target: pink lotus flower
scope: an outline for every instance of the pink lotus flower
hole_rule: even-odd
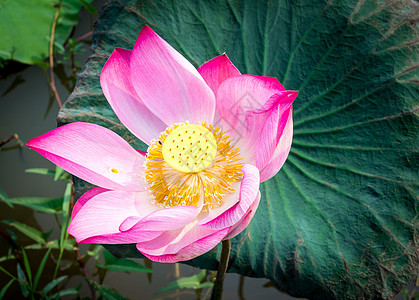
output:
[[[116,48],[102,70],[100,81],[104,94],[121,122],[136,136],[149,146],[147,153],[135,150],[117,134],[103,127],[88,123],[72,123],[58,128],[29,141],[28,146],[67,171],[97,186],[83,195],[74,206],[68,231],[80,243],[123,244],[136,243],[139,251],[154,261],[174,262],[192,259],[210,250],[223,240],[236,236],[249,224],[258,206],[260,198],[259,185],[276,174],[286,159],[292,143],[292,103],[298,92],[285,90],[276,78],[240,74],[224,53],[205,63],[197,70],[181,55],[146,25],[140,33],[132,51]]]

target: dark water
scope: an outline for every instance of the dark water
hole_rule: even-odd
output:
[[[19,74],[12,75],[5,79],[0,81],[0,140],[4,140],[16,132],[23,143],[56,127],[56,116],[58,112],[58,106],[55,102],[45,119],[44,116],[47,109],[50,91],[43,70],[38,67],[30,67]],[[48,168],[53,169],[54,165],[27,147],[0,152],[0,187],[11,197],[34,196],[47,197],[59,197],[63,195],[66,183],[60,182],[54,182],[51,177],[25,173],[25,169],[32,168]],[[136,273],[108,272],[104,282],[105,286],[114,288],[124,296],[131,299],[160,299],[170,295],[178,299],[198,299],[194,290],[181,291],[178,295],[169,292],[155,297],[154,293],[176,279],[176,266],[172,264],[163,264],[153,263],[152,283],[149,282],[145,273]],[[16,207],[12,209],[0,202],[0,220],[13,219],[27,224],[44,232],[54,230],[49,239],[59,238],[59,230],[53,215],[38,213],[28,209]],[[269,280],[263,279],[244,278],[242,291],[245,299],[293,299],[271,287],[267,288],[262,286]],[[67,283],[66,288],[82,285],[81,292],[81,297],[89,297],[90,293],[77,265],[58,275],[71,274],[71,280]],[[236,274],[228,274],[224,286],[224,299],[240,299],[239,290],[240,276]],[[82,12],[81,21],[75,32],[74,37],[80,36],[89,31],[92,20],[88,13]],[[45,251],[33,250],[28,253],[34,274]],[[200,270],[179,264],[179,272],[181,277],[197,274]],[[6,295],[9,299],[17,299],[22,298],[18,284],[13,284]],[[0,257],[6,254],[9,245],[4,239],[0,237]],[[57,87],[61,97],[64,101],[69,93],[58,81]],[[93,259],[87,265],[87,271],[94,279],[96,270]],[[5,92],[17,78],[23,83],[4,95]],[[13,260],[2,264],[2,266],[15,271],[15,263]],[[48,261],[46,272],[52,273],[55,267],[54,262]],[[8,277],[0,274],[0,288],[9,281]],[[100,8],[105,0],[93,2],[95,7]],[[23,244],[29,244],[31,240],[18,236]],[[83,255],[87,250],[88,246],[82,245],[80,250]],[[79,59],[86,60],[88,52]],[[48,283],[41,280],[40,286]],[[66,259],[73,260],[71,255]],[[62,265],[67,265],[65,260]]]

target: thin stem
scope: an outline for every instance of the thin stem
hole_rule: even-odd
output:
[[[179,264],[177,263],[175,263],[175,276],[176,280],[180,279],[180,271]],[[180,289],[176,289],[176,299],[179,300],[180,298]]]
[[[58,19],[59,13],[61,6],[61,2],[57,7],[54,17],[51,29],[50,41],[49,48],[49,56],[50,72],[51,80],[50,85],[53,91],[55,97],[57,101],[59,108],[63,107],[62,106],[62,102],[61,101],[55,85],[55,80],[53,68],[54,66],[54,54],[53,50],[55,31]]]
[[[16,139],[21,147],[23,146],[22,142],[20,141],[19,137],[16,133],[14,134],[8,138],[2,141],[0,141],[0,147],[1,147],[15,139]]]
[[[222,250],[217,275],[214,284],[213,292],[212,293],[211,300],[218,300],[222,299],[222,296],[224,279],[226,275],[230,253],[231,247],[231,243],[229,239],[222,241]]]
[[[245,277],[242,275],[240,275],[238,291],[239,298],[240,300],[244,300],[245,299],[243,291],[244,285],[244,281]]]
[[[79,42],[93,35],[93,30],[90,31],[75,39],[76,42]]]
[[[85,266],[85,264],[80,254],[79,249],[75,247],[74,250],[78,262],[80,267],[84,274],[87,279],[87,281],[91,294],[91,298],[92,300],[96,300],[96,293],[90,281],[90,278]]]

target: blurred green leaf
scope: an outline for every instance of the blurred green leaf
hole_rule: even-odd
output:
[[[31,173],[43,175],[55,176],[55,171],[49,169],[43,168],[32,168],[24,170],[27,173]]]
[[[38,283],[43,271],[47,260],[52,249],[53,248],[48,248],[48,249],[45,254],[39,266],[36,274],[34,280],[33,285],[33,289],[36,289]]]
[[[56,286],[66,279],[67,279],[68,276],[66,275],[59,277],[56,279],[50,282],[45,286],[41,292],[46,295],[47,294]]]
[[[65,242],[68,235],[67,230],[68,227],[70,203],[72,190],[72,183],[68,183],[64,194],[64,199],[62,204],[63,218],[60,236],[60,252],[65,249],[64,248]]]
[[[44,168],[32,168],[24,170],[27,173],[31,173],[43,175],[53,176],[55,181],[59,179],[59,180],[68,181],[71,179],[70,174],[61,169],[52,170]],[[57,176],[57,172],[59,172],[59,176]]]
[[[69,295],[75,295],[79,293],[80,287],[76,288],[70,288],[62,290],[54,294],[53,294],[51,298],[59,299],[61,297]]]
[[[8,289],[15,280],[13,279],[12,279],[1,289],[0,294],[0,299],[4,299],[3,298]]]
[[[103,253],[104,258],[105,262],[105,264],[111,264],[115,262],[118,258],[117,258],[107,250],[105,249]]]
[[[26,80],[22,77],[22,74],[17,74],[13,81],[9,86],[3,93],[1,96],[3,97],[9,93],[14,90],[19,86],[24,83],[25,83]],[[1,69],[1,65],[0,67]]]
[[[102,252],[103,248],[101,245],[95,245],[93,250],[88,250],[87,253],[89,256],[93,257],[97,260],[98,260],[101,252]]]
[[[58,166],[56,166],[56,168],[54,176],[54,181],[56,181],[61,178],[62,175],[65,171],[61,168]]]
[[[151,273],[154,271],[138,263],[131,260],[121,258],[117,258],[112,255],[109,251],[105,250],[104,251],[104,255],[105,263],[107,264],[97,264],[96,266],[103,269],[107,269],[112,271],[135,272]]]
[[[11,204],[9,201],[7,200],[9,200],[7,195],[5,191],[1,189],[0,190],[0,200],[6,203],[9,207],[13,208],[12,202]]]
[[[105,299],[110,300],[129,300],[118,293],[118,292],[113,289],[109,288],[94,281],[90,280],[87,279],[93,287],[94,289],[98,291],[101,296]]]
[[[113,271],[134,272],[152,273],[154,271],[136,262],[126,259],[118,259],[117,261],[111,264],[105,265],[101,264],[97,264],[96,266],[103,269],[107,269]]]
[[[3,189],[0,189],[0,199],[7,199],[8,197],[6,193]]]
[[[187,289],[199,289],[207,287],[212,287],[214,283],[210,282],[206,282],[202,283],[200,282],[205,278],[206,274],[206,273],[205,269],[199,273],[195,275],[188,277],[181,278],[175,281],[169,283],[167,287],[160,289],[155,293],[156,295],[167,291],[186,288]]]
[[[16,256],[11,254],[8,255],[0,257],[0,263],[8,260],[15,259],[16,259]]]
[[[26,297],[30,296],[29,295],[29,291],[27,287],[28,282],[26,277],[19,263],[17,263],[17,273],[19,281],[19,285],[23,296]]]
[[[45,244],[46,240],[50,234],[51,232],[47,233],[43,233],[38,230],[27,225],[13,220],[2,220],[1,222],[8,225],[13,227],[28,237],[37,242]]]
[[[30,287],[34,286],[33,285],[32,280],[32,273],[29,261],[25,250],[22,247],[22,252],[24,264],[26,271],[26,272],[29,282]]]
[[[50,249],[48,248],[55,249],[60,249],[60,245],[58,240],[53,240],[45,243],[39,243],[26,246],[25,245],[25,249],[37,250],[46,249]],[[73,239],[67,239],[64,246],[64,249],[68,251],[72,251],[73,250],[75,245],[77,245],[76,241]]]
[[[55,6],[59,1],[43,0],[2,0],[0,3],[0,28],[4,29],[0,37],[0,58],[6,60],[11,59],[28,64],[38,64],[49,56],[49,43],[51,27],[56,10]],[[54,38],[55,46],[62,46],[70,34],[73,28],[78,22],[78,14],[83,4],[78,0],[62,0],[58,21]],[[90,4],[93,0],[83,0],[86,4]]]
[[[3,201],[10,205],[14,204],[24,206],[41,212],[48,213],[61,213],[63,198],[54,198],[34,197],[21,197],[17,198],[8,198]]]

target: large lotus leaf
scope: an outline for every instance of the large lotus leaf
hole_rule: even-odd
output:
[[[294,105],[295,134],[289,159],[280,172],[261,187],[262,199],[257,213],[245,232],[233,239],[230,271],[250,276],[269,278],[281,289],[293,295],[320,299],[335,298],[390,298],[403,288],[418,273],[418,185],[417,181],[418,133],[417,28],[417,9],[412,1],[309,1],[254,1],[250,0],[208,1],[127,1],[110,1],[103,11],[95,30],[92,54],[79,78],[77,87],[59,114],[60,124],[78,121],[94,122],[112,129],[128,140],[133,146],[145,150],[144,146],[127,131],[114,115],[101,91],[99,78],[102,67],[115,47],[132,48],[142,26],[146,23],[197,66],[225,51],[242,73],[275,76],[288,88],[301,91]],[[187,263],[203,268],[216,269],[220,245],[216,249]],[[125,256],[139,256],[133,245],[109,247],[114,253]],[[80,194],[90,186],[77,180],[77,190]]]
[[[49,56],[49,48],[51,29],[55,13],[57,9],[55,6],[61,3],[57,26],[54,38],[55,43],[62,46],[70,34],[73,28],[78,22],[78,14],[83,5],[81,0],[0,0],[0,58],[6,60],[12,59],[27,64],[33,64],[43,60]],[[85,0],[87,4],[94,0]]]

